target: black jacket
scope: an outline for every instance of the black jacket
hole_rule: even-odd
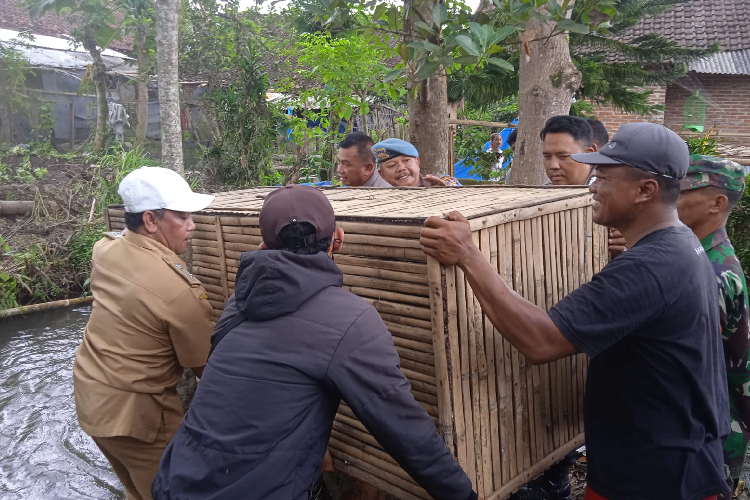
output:
[[[381,444],[421,486],[437,499],[460,500],[476,498],[470,481],[436,431],[435,423],[411,395],[409,382],[399,370],[399,360],[392,338],[375,309],[368,303],[342,288],[343,276],[333,261],[324,253],[304,257],[286,251],[263,251],[243,254],[237,277],[235,293],[228,301],[216,331],[239,313],[247,319],[229,331],[217,346],[209,360],[191,406],[177,434],[166,449],[152,489],[155,500],[202,499],[307,500],[310,488],[319,480],[321,464],[339,402],[342,398]]]

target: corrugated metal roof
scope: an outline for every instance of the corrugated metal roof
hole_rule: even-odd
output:
[[[744,49],[725,52],[720,52],[703,59],[689,63],[689,69],[697,73],[736,75],[750,75],[750,49]]]
[[[17,38],[19,32],[11,30],[0,29],[0,42],[11,45],[23,55],[32,67],[56,68],[65,69],[84,69],[93,62],[88,52],[80,46],[76,46],[70,40],[42,35],[34,35],[34,40],[30,41],[24,40],[20,44]],[[134,60],[125,54],[108,49],[102,52],[102,58],[109,71],[126,75],[137,74],[137,68],[133,65],[129,65],[128,61]]]
[[[72,40],[44,35],[32,34],[33,40],[23,40],[21,45],[28,45],[31,47],[51,49],[70,52],[89,53],[81,46],[75,44]],[[13,44],[18,40],[19,32],[14,30],[0,29],[0,41]],[[102,53],[103,56],[117,57],[121,59],[132,59],[126,54],[109,49],[105,49]]]

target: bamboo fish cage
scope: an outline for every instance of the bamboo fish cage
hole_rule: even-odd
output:
[[[607,229],[592,223],[592,198],[583,187],[472,187],[385,189],[352,188],[323,190],[333,205],[338,225],[345,230],[345,243],[335,259],[344,276],[344,287],[374,305],[392,334],[404,374],[410,380],[414,397],[434,420],[440,434],[481,495],[491,499],[503,499],[583,442],[583,413],[587,360],[583,354],[535,367],[496,332],[482,310],[460,268],[442,266],[422,252],[418,234],[426,217],[458,210],[469,219],[475,244],[506,282],[522,296],[547,310],[607,264]],[[274,188],[257,188],[218,194],[211,207],[193,215],[196,227],[192,242],[194,275],[205,284],[216,320],[220,317],[226,299],[233,293],[241,252],[256,251],[261,241],[258,216],[264,197]],[[386,453],[343,401],[334,422],[329,448],[337,468],[399,498],[413,500],[430,498]],[[107,224],[114,230],[125,227],[122,207],[110,207]]]

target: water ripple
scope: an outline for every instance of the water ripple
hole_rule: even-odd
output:
[[[65,500],[72,499],[121,500],[125,498],[120,484],[108,463],[91,439],[78,427],[73,396],[72,369],[74,357],[90,312],[90,307],[76,307],[33,314],[28,317],[0,320],[0,500]]]

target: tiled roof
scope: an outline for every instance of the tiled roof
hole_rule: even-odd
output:
[[[690,70],[697,73],[712,74],[739,75],[750,75],[750,49],[737,50],[726,52],[720,52],[700,60],[689,63]]]
[[[31,19],[26,9],[19,5],[19,0],[0,0],[0,28],[18,31],[29,31],[36,34],[65,38],[69,37],[75,26],[66,16],[59,16],[53,11],[47,13],[39,19]],[[127,51],[132,50],[132,38],[126,38],[122,40],[116,40],[110,44],[110,48],[117,50],[123,50]]]
[[[656,32],[681,45],[697,47],[706,47],[717,41],[721,44],[721,51],[732,51],[750,49],[750,0],[693,0],[679,5],[656,16],[648,16],[628,31],[624,38],[629,39]]]

